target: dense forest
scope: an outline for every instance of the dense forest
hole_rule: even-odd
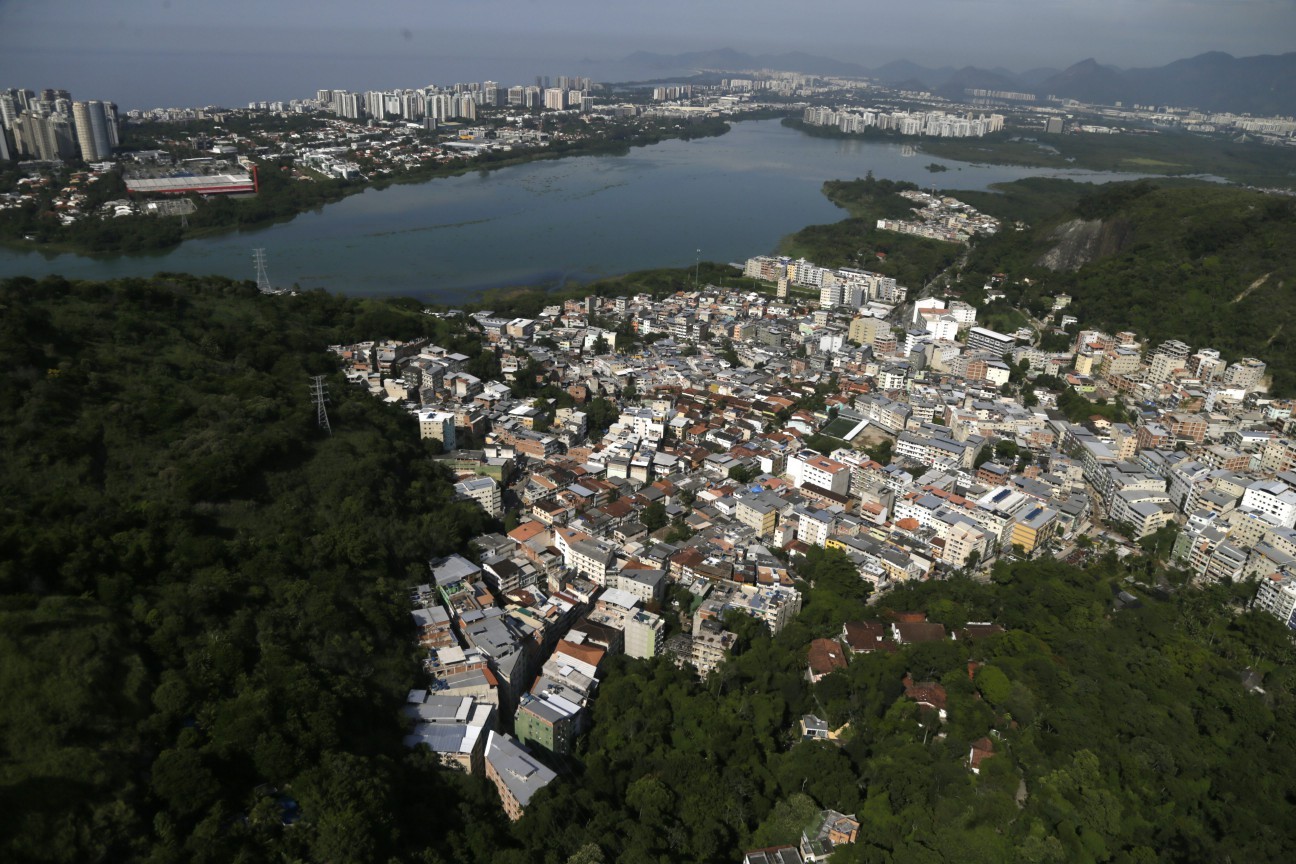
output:
[[[1003,286],[1008,302],[1029,308],[1037,315],[1047,314],[1052,296],[1063,292],[1075,298],[1067,314],[1075,314],[1083,326],[1134,330],[1154,343],[1177,338],[1195,347],[1214,347],[1229,361],[1252,355],[1268,362],[1275,395],[1296,395],[1296,316],[1291,301],[1296,284],[1296,198],[1205,183],[1142,180],[1097,186],[1062,180],[1034,178],[997,187],[995,192],[951,192],[981,210],[1004,219],[1025,221],[1025,230],[1006,229],[997,236],[977,243],[958,283],[976,301],[982,286],[996,273],[1006,274]]]
[[[6,813],[0,855],[5,861],[632,862],[735,862],[746,848],[792,841],[821,806],[859,814],[860,841],[833,856],[842,862],[1287,860],[1295,856],[1294,659],[1289,633],[1265,615],[1237,611],[1246,588],[1144,590],[1140,580],[1166,582],[1156,561],[1099,555],[1085,571],[1046,561],[998,566],[987,583],[962,579],[904,587],[874,602],[842,553],[815,549],[795,567],[807,600],[800,616],[773,639],[753,620],[729,617],[741,648],[705,682],[665,661],[613,660],[594,704],[593,729],[580,741],[577,769],[538,794],[520,823],[508,823],[488,782],[434,766],[428,754],[403,750],[398,707],[419,676],[405,594],[432,555],[465,548],[471,535],[494,527],[472,505],[452,503],[447,477],[429,459],[407,417],[332,377],[332,436],[316,427],[307,378],[336,370],[323,346],[351,339],[428,335],[489,371],[476,340],[405,301],[352,300],[323,293],[263,298],[247,283],[167,275],[105,284],[17,279],[0,284],[0,327],[11,365],[0,386],[4,461],[0,465],[0,804]],[[920,611],[954,631],[971,621],[997,621],[1006,633],[862,655],[812,687],[804,676],[808,641],[840,633],[844,620],[886,619],[895,611]],[[941,723],[902,695],[904,674],[944,684],[949,718]],[[840,743],[798,742],[797,719],[811,712],[844,729]],[[989,735],[997,748],[976,776],[966,768],[970,743]],[[1248,691],[1240,678],[1250,668],[1264,692]],[[1117,609],[1116,587],[1140,598]]]
[[[426,767],[397,753],[401,731],[395,712],[416,675],[404,589],[425,572],[427,555],[457,550],[489,524],[474,505],[452,502],[450,482],[427,457],[407,417],[332,378],[332,436],[319,430],[308,394],[309,376],[337,371],[324,346],[345,339],[429,334],[476,357],[481,348],[410,303],[347,300],[322,293],[265,299],[247,284],[173,277],[102,284],[16,279],[0,284],[0,324],[9,364],[0,391],[6,422],[0,434],[0,677],[6,697],[0,713],[0,804],[6,814],[0,856],[7,861],[192,860],[230,861],[271,852],[320,860],[380,860],[394,847],[392,796],[398,788],[420,789]],[[307,831],[281,831],[282,789],[289,789],[311,824]]]

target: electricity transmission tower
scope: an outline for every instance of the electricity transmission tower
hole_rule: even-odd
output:
[[[276,293],[269,279],[266,267],[266,260],[264,248],[255,248],[253,251],[253,260],[256,266],[257,289],[264,294],[271,294]]]
[[[326,404],[329,399],[327,391],[327,386],[324,382],[324,375],[312,377],[311,394],[312,400],[317,406],[317,423],[331,436],[331,429],[326,408]]]

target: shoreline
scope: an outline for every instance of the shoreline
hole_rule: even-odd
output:
[[[301,215],[319,210],[370,190],[380,191],[398,185],[416,185],[478,172],[488,172],[542,161],[589,156],[624,156],[636,147],[647,147],[670,141],[720,137],[732,130],[732,124],[749,120],[775,119],[784,115],[781,111],[765,117],[766,112],[753,112],[751,116],[734,118],[710,118],[700,123],[674,127],[675,134],[646,134],[622,141],[592,140],[560,145],[561,149],[535,148],[520,154],[503,154],[501,158],[474,157],[474,161],[450,166],[440,165],[394,177],[390,176],[338,188],[338,193],[288,213],[250,222],[187,228],[176,243],[140,251],[94,250],[74,241],[62,240],[40,243],[12,237],[0,237],[0,247],[20,252],[49,253],[50,257],[69,254],[93,260],[110,260],[128,257],[164,256],[189,241],[245,231],[254,231],[289,222]]]

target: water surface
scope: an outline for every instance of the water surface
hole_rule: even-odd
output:
[[[656,267],[691,265],[699,254],[706,261],[737,261],[774,250],[782,237],[806,225],[840,220],[846,215],[821,194],[824,180],[858,178],[871,170],[875,176],[949,188],[983,189],[993,183],[1040,175],[1104,182],[1134,176],[1075,170],[1059,171],[942,161],[950,170],[934,175],[925,168],[933,159],[901,143],[809,137],[772,120],[737,123],[725,136],[691,141],[668,141],[619,156],[589,156],[546,161],[364,192],[280,224],[189,241],[167,252],[106,258],[0,249],[0,276],[60,274],[68,278],[102,279],[174,271],[254,279],[251,249],[265,247],[271,281],[282,287],[322,288],[351,295],[409,295],[446,303],[461,302],[487,287],[530,284],[556,285]]]

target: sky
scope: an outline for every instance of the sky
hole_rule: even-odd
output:
[[[751,53],[807,52],[872,66],[903,58],[929,66],[999,66],[1018,71],[1041,66],[1063,68],[1088,57],[1117,66],[1155,66],[1215,49],[1241,56],[1296,51],[1296,0],[909,0],[887,3],[865,0],[479,0],[309,0],[0,0],[0,87],[64,87],[85,98],[108,98],[126,107],[219,104],[310,96],[318,87],[381,88],[492,78],[503,84],[530,82],[536,74],[582,74],[616,79],[617,61],[636,50],[670,53],[728,47]]]

